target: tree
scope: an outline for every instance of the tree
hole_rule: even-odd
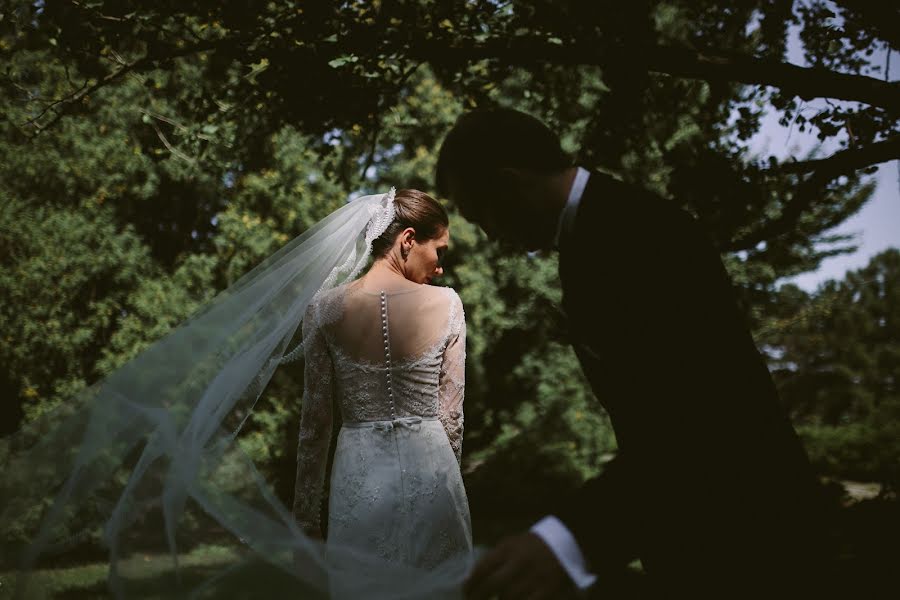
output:
[[[427,66],[461,106],[513,103],[557,124],[585,165],[606,169],[652,187],[695,211],[723,251],[743,254],[728,264],[736,278],[768,276],[756,286],[768,289],[776,279],[814,268],[828,254],[847,250],[846,239],[825,233],[863,205],[870,192],[859,171],[900,155],[897,136],[900,84],[886,81],[884,65],[871,63],[872,51],[896,47],[897,32],[885,20],[898,11],[850,0],[835,4],[819,0],[735,2],[642,1],[629,3],[524,1],[483,3],[418,0],[280,3],[156,3],[61,0],[32,4],[9,0],[0,22],[4,55],[12,59],[3,84],[16,109],[8,113],[10,126],[23,141],[52,128],[64,118],[93,113],[99,91],[136,80],[146,89],[132,100],[138,110],[175,95],[178,118],[157,109],[144,114],[159,137],[157,150],[203,161],[221,144],[247,169],[269,138],[286,123],[321,140],[318,149],[328,154],[335,139],[365,154],[361,164],[343,163],[340,182],[349,189],[364,183],[363,173],[397,141],[382,143],[385,127],[409,96],[411,74]],[[780,165],[770,157],[747,157],[744,143],[759,127],[762,113],[771,108],[781,111],[783,124],[816,130],[821,139],[837,139],[847,131],[846,148],[827,158],[794,159]],[[797,26],[810,68],[784,63],[788,28]],[[42,71],[17,64],[16,55],[40,47],[42,61],[59,67]],[[202,78],[201,86],[179,85],[187,70]],[[810,118],[806,101],[823,97],[826,103]],[[762,299],[747,296],[748,306]]]
[[[900,369],[900,249],[888,249],[872,258],[866,267],[848,273],[842,281],[827,281],[812,295],[792,286],[783,288],[784,301],[780,309],[781,326],[766,338],[774,374],[783,399],[791,411],[813,459],[821,471],[830,475],[880,482],[896,490],[900,482],[898,459],[900,455],[900,389],[897,382]]]

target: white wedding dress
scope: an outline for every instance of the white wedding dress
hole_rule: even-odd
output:
[[[318,533],[335,407],[339,407],[341,422],[330,477],[326,549],[357,548],[384,562],[432,572],[440,566],[473,555],[470,514],[459,466],[462,445],[465,349],[465,323],[462,302],[451,288],[412,284],[396,290],[365,290],[361,279],[326,292],[309,307],[303,324],[306,343],[305,390],[301,412],[294,508],[295,520],[306,533]],[[339,595],[340,580],[332,576],[332,595]]]
[[[40,567],[53,555],[77,556],[81,544],[109,548],[109,591],[118,597],[231,597],[458,598],[478,551],[472,547],[469,511],[458,463],[461,449],[466,325],[460,300],[452,290],[400,281],[402,288],[368,291],[356,277],[371,258],[372,244],[395,219],[394,190],[349,201],[260,263],[171,331],[101,379],[1,441],[0,523],[8,534],[0,554],[17,562],[16,597],[42,596]],[[303,354],[307,359],[293,515],[284,505],[237,438],[274,372]],[[331,473],[327,541],[322,542],[304,534],[318,534],[332,428],[338,411],[343,418]],[[184,551],[215,547],[214,560],[182,576]],[[168,567],[144,569],[147,555],[169,553]],[[302,316],[302,341],[288,351]],[[248,583],[260,592],[247,594]]]

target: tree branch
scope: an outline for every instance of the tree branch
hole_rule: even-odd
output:
[[[743,56],[736,56],[697,54],[685,49],[658,47],[651,49],[649,65],[652,70],[676,76],[703,79],[709,81],[727,81],[772,86],[806,99],[821,97],[863,102],[900,113],[900,83],[884,81],[868,76],[846,74],[819,68],[809,68],[772,60]]]
[[[91,13],[101,20],[103,20],[121,23],[131,22],[132,18],[119,17],[104,15],[96,9],[92,7],[87,7],[80,2],[75,0],[70,0],[70,3],[80,9]]]
[[[852,148],[838,152],[827,158],[785,164],[773,170],[788,173],[801,173],[812,170],[813,174],[799,185],[792,199],[784,208],[781,215],[758,229],[731,241],[721,251],[733,251],[746,250],[756,247],[760,242],[767,241],[792,231],[805,211],[824,193],[828,183],[837,177],[857,169],[897,158],[900,154],[900,135],[890,139],[861,148]]]
[[[196,162],[191,158],[180,151],[171,144],[154,121],[152,125],[157,134],[158,137],[171,154],[193,165]]]
[[[676,76],[714,81],[774,86],[804,98],[822,97],[863,102],[900,113],[900,82],[888,82],[866,76],[845,74],[822,69],[807,68],[776,61],[751,57],[700,54],[687,49],[662,46],[653,46],[626,59],[602,44],[584,42],[554,43],[542,38],[491,39],[481,43],[457,44],[450,40],[429,38],[416,34],[411,38],[393,41],[397,46],[395,52],[414,62],[426,62],[446,66],[461,65],[481,59],[498,59],[507,64],[524,65],[547,63],[562,65],[617,65]],[[153,69],[161,62],[203,51],[242,43],[248,35],[238,35],[234,37],[188,44],[162,55],[150,55],[123,65],[92,85],[55,101],[44,110],[61,107],[49,122],[40,126],[37,118],[31,120],[38,133],[54,124],[84,97],[130,73]],[[358,36],[360,47],[355,47],[353,36],[348,38],[340,51],[372,52],[365,36]],[[391,40],[385,40],[385,51],[390,50]]]
[[[900,157],[900,135],[862,147],[845,149],[825,158],[801,161],[785,162],[775,169],[784,173],[802,173],[814,170],[826,169],[831,172],[842,173],[889,161]]]
[[[806,99],[821,97],[862,102],[900,113],[900,82],[887,82],[867,76],[846,74],[819,68],[808,68],[773,60],[735,55],[700,53],[684,48],[656,45],[637,52],[638,56],[624,59],[602,44],[582,42],[555,44],[540,38],[520,38],[502,40],[494,39],[479,44],[453,45],[445,41],[421,38],[412,41],[407,53],[411,56],[434,63],[462,63],[484,59],[500,59],[506,63],[518,65],[540,63],[550,63],[564,65],[591,65],[608,66],[623,60],[632,60],[635,68],[644,68],[650,71],[680,77],[726,82],[773,86]]]
[[[90,86],[86,85],[77,91],[56,100],[49,105],[37,116],[27,121],[26,125],[34,125],[36,135],[52,126],[62,118],[76,104],[89,95],[119,79],[129,73],[154,68],[159,62],[176,58],[211,49],[217,46],[216,42],[204,42],[186,46],[163,56],[148,55],[129,63],[125,63]],[[52,108],[55,116],[42,126],[38,121]]]

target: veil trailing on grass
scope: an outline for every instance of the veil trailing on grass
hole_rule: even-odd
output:
[[[0,443],[0,463],[5,469],[0,485],[2,528],[6,531],[1,568],[17,568],[16,591],[22,598],[45,592],[38,569],[51,557],[83,546],[86,539],[101,539],[108,552],[108,584],[117,597],[190,593],[202,596],[328,597],[336,577],[347,594],[369,597],[432,597],[456,594],[469,563],[462,560],[427,573],[383,563],[356,548],[336,547],[305,537],[266,481],[234,440],[278,365],[303,356],[299,325],[315,295],[356,277],[367,263],[372,243],[394,219],[393,188],[389,193],[365,196],[349,202],[274,253],[179,326],[98,383]],[[215,540],[206,552],[197,542]],[[160,571],[148,579],[148,566]]]

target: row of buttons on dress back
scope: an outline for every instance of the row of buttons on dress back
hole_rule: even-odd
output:
[[[381,294],[381,314],[383,335],[386,366],[386,377],[388,397],[390,411],[390,415],[392,420],[396,418],[395,413],[391,376],[391,359],[388,334],[388,324],[386,302],[386,293],[382,289]]]

